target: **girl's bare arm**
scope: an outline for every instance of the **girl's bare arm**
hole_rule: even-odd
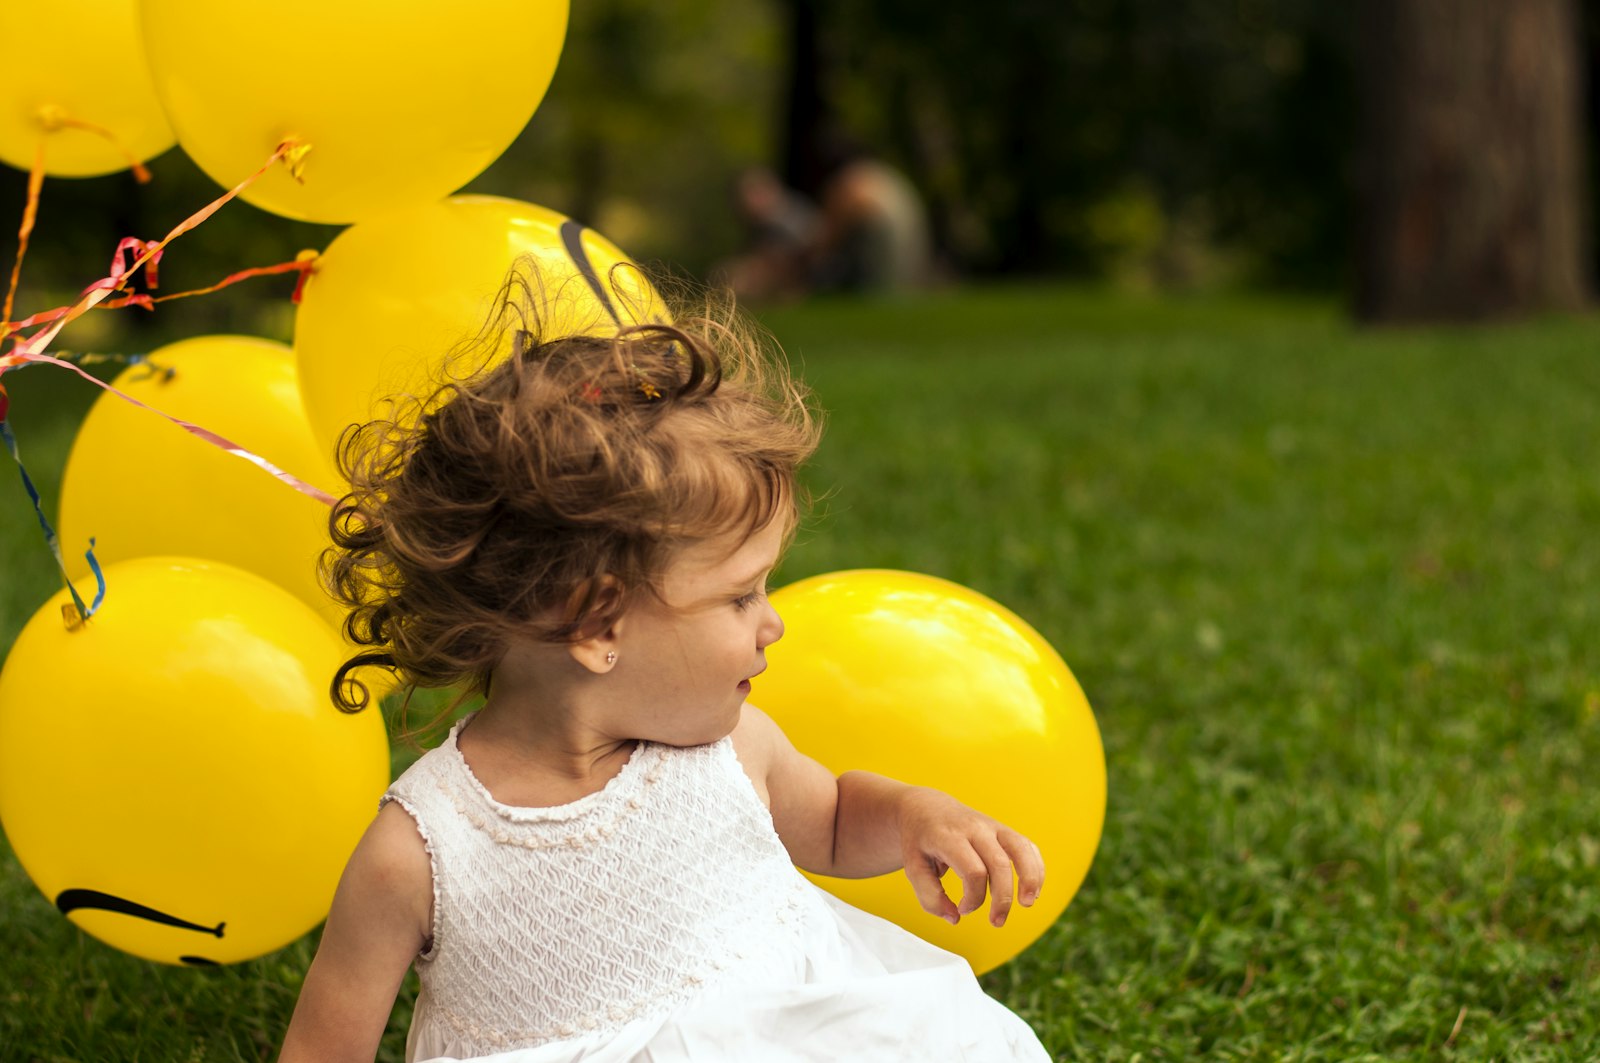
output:
[[[836,778],[824,766],[796,750],[778,726],[756,708],[748,706],[734,738],[742,759],[767,797],[776,828],[795,864],[811,872],[846,878],[870,877],[904,868],[923,909],[953,923],[981,907],[986,895],[992,895],[990,919],[996,926],[1003,924],[1014,900],[1030,907],[1042,887],[1044,868],[1039,850],[1028,838],[937,790],[909,785],[870,772],[850,771]],[[950,868],[963,880],[959,906],[946,895],[939,879]]]
[[[343,874],[315,958],[307,974],[280,1054],[280,1063],[369,1063],[373,1060],[407,967],[425,944],[432,917],[432,881],[428,855],[412,819],[398,804],[385,805],[358,845]]]

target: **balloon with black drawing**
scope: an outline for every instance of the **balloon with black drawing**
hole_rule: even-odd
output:
[[[259,577],[224,564],[168,557],[124,561],[107,567],[105,601],[85,624],[69,623],[64,590],[39,610],[16,639],[0,675],[0,821],[21,864],[45,897],[82,930],[126,952],[169,964],[207,965],[242,961],[282,947],[314,927],[327,913],[341,868],[371,817],[389,778],[388,744],[379,713],[340,714],[327,689],[345,650],[339,635],[303,601]]]

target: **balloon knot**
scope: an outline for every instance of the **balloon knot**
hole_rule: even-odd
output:
[[[307,282],[312,273],[316,272],[317,266],[321,256],[316,249],[306,249],[299,252],[294,260],[299,268],[299,275],[291,297],[292,304],[300,305]]]
[[[291,136],[280,143],[278,149],[282,154],[282,160],[288,169],[290,176],[298,183],[304,184],[304,176],[305,158],[314,146]]]
[[[43,104],[36,110],[35,116],[44,132],[56,133],[65,127],[68,116],[66,111],[58,105],[52,104]]]
[[[61,612],[66,631],[75,632],[85,627],[85,618],[76,603],[68,601],[61,606]]]

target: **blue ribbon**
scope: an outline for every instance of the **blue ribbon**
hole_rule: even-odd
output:
[[[86,605],[67,575],[57,534],[45,514],[41,498],[23,463],[15,437],[7,421],[0,418],[0,432],[16,464],[25,488],[29,496],[45,539],[81,619],[86,621],[102,604],[106,588],[104,576],[94,552],[95,540],[91,538],[89,548],[85,555],[97,583],[97,591],[92,605]]]

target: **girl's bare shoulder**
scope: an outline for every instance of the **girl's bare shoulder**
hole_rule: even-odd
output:
[[[389,801],[384,804],[358,844],[346,868],[339,892],[351,892],[412,916],[425,937],[430,922],[433,890],[431,862],[427,846],[415,820],[398,801]]]

